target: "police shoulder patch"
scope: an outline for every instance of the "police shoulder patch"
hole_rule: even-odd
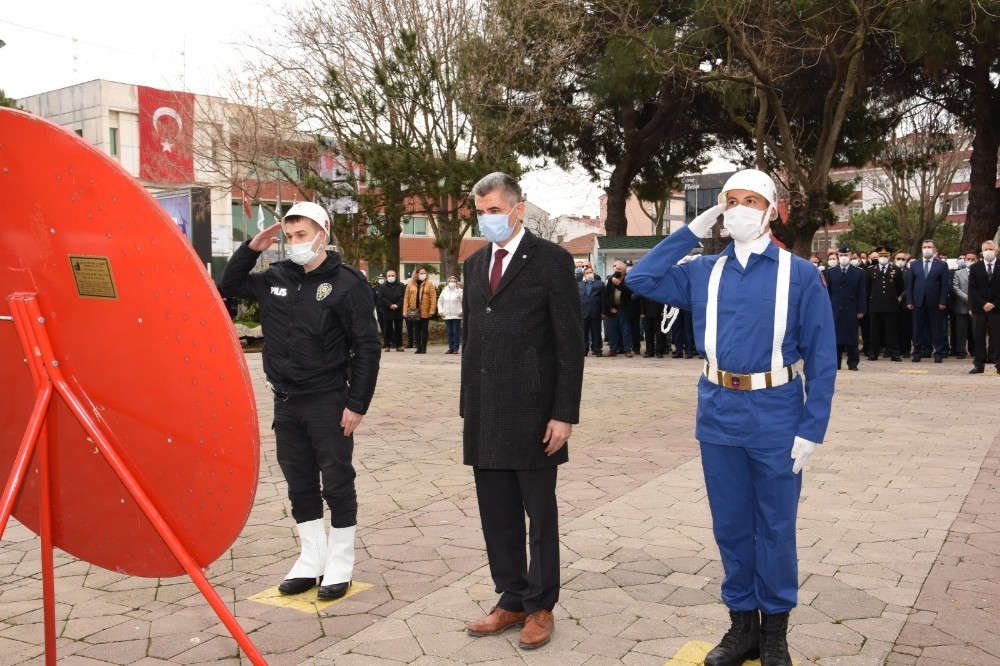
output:
[[[329,283],[323,283],[318,286],[316,293],[316,300],[320,301],[326,298],[332,291],[332,285]]]

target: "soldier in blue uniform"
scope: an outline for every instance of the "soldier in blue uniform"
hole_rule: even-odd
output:
[[[768,175],[755,169],[735,173],[723,188],[718,204],[660,243],[628,274],[627,283],[637,294],[692,311],[697,348],[706,360],[698,386],[696,436],[699,441],[714,533],[725,568],[721,595],[730,611],[732,625],[718,645],[706,656],[705,666],[732,666],[760,656],[763,666],[791,665],[786,636],[789,611],[797,604],[798,577],[795,526],[803,466],[823,439],[828,425],[836,374],[836,350],[830,301],[817,271],[809,262],[779,248],[770,238],[770,222],[777,217],[775,184]],[[706,256],[678,265],[710,230],[720,216],[734,241],[718,255]],[[795,366],[802,360],[802,374]]]
[[[845,245],[837,249],[838,266],[829,269],[826,273],[826,281],[830,296],[836,332],[837,358],[837,368],[841,369],[842,355],[846,353],[848,369],[854,371],[858,369],[860,355],[858,346],[859,330],[858,322],[864,316],[867,305],[865,286],[865,276],[863,270],[851,264],[851,249]]]

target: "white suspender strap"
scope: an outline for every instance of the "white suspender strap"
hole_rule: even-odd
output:
[[[787,324],[788,306],[790,288],[791,254],[786,250],[779,248],[775,306],[771,360],[771,372],[776,373],[784,367],[782,349]]]
[[[705,333],[704,340],[706,359],[712,368],[718,368],[716,352],[717,342],[718,302],[718,295],[722,272],[727,259],[727,255],[721,255],[714,265],[709,279],[707,296]]]

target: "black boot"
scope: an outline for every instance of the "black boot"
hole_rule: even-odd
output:
[[[740,666],[746,661],[756,659],[759,655],[759,648],[761,640],[761,633],[760,618],[758,610],[746,612],[730,611],[731,626],[718,645],[709,652],[704,661],[704,666]]]
[[[787,629],[789,614],[767,615],[762,613],[761,624],[760,655],[761,666],[792,666],[792,661],[788,650],[787,639]]]

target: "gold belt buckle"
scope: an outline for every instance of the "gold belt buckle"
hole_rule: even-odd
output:
[[[752,390],[752,382],[750,374],[733,373],[725,371],[719,371],[720,375],[720,385],[733,390],[743,390],[745,391]]]

